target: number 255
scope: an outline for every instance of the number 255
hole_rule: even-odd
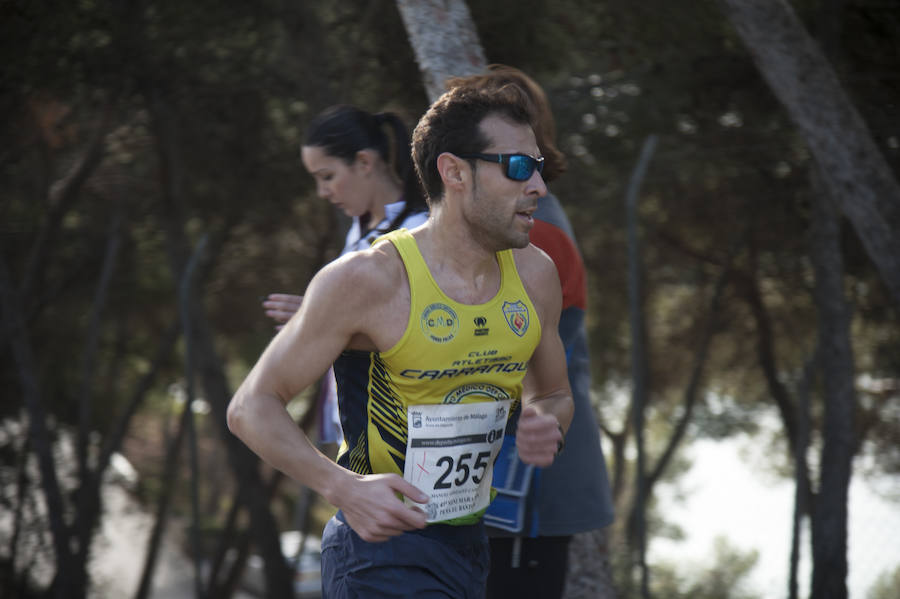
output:
[[[454,471],[454,459],[450,456],[443,456],[437,460],[436,465],[445,467],[444,471],[434,484],[434,489],[450,489],[453,485],[458,486],[464,485],[470,477],[475,484],[480,484],[491,454],[488,450],[478,453],[471,471],[467,461],[473,458],[472,453],[464,453],[460,455],[458,461],[455,465],[456,478],[453,479],[452,484],[446,480]]]

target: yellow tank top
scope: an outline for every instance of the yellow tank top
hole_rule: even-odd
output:
[[[499,290],[493,298],[483,304],[469,305],[456,302],[443,293],[431,275],[412,235],[403,228],[381,237],[394,244],[402,259],[408,276],[410,292],[409,320],[402,338],[389,350],[382,352],[345,351],[335,363],[341,419],[345,440],[338,457],[339,463],[359,474],[404,472],[407,443],[407,408],[414,405],[486,402],[510,399],[515,409],[521,399],[523,378],[530,358],[540,338],[540,323],[535,309],[520,280],[511,249],[496,253],[502,280]]]

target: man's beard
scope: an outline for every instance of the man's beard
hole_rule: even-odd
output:
[[[473,200],[472,204],[476,209],[472,217],[467,219],[473,237],[485,248],[495,252],[513,248],[523,248],[528,246],[529,242],[528,232],[520,232],[516,230],[515,223],[516,218],[514,214],[512,222],[503,223],[494,213],[484,209],[488,202],[479,196],[478,183],[473,181]]]

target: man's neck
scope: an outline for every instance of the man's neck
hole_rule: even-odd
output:
[[[428,223],[417,232],[416,241],[420,251],[431,273],[443,292],[451,298],[462,303],[471,304],[482,303],[489,300],[500,290],[500,271],[495,252],[486,248],[473,237],[466,226],[442,210],[433,210]]]

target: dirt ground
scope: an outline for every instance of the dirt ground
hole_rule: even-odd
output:
[[[104,505],[107,512],[95,541],[93,557],[90,570],[95,583],[90,596],[94,599],[105,599],[133,596],[139,584],[145,557],[147,542],[152,529],[153,516],[145,511],[124,487],[117,485],[106,485],[103,494]],[[183,551],[174,533],[169,532],[165,538],[159,555],[150,596],[155,599],[193,599],[193,564]],[[251,595],[238,592],[235,599],[252,599]]]

